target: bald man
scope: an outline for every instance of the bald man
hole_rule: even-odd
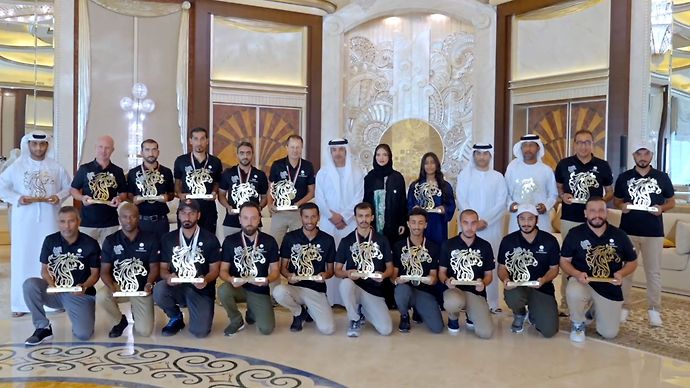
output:
[[[80,228],[82,232],[92,237],[102,244],[105,238],[119,229],[117,209],[121,201],[125,200],[127,196],[127,185],[123,169],[111,162],[110,158],[115,148],[113,139],[109,136],[103,136],[97,139],[95,146],[96,158],[92,161],[81,165],[76,173],[71,185],[70,193],[76,201],[82,201],[81,215],[82,221]]]

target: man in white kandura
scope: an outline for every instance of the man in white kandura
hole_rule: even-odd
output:
[[[25,135],[21,141],[21,156],[0,174],[0,198],[11,205],[11,281],[10,300],[12,315],[16,317],[22,316],[29,311],[23,298],[22,285],[26,279],[41,276],[41,266],[38,260],[41,250],[41,242],[48,235],[58,230],[57,215],[61,203],[68,197],[71,179],[63,167],[54,159],[51,145],[52,137],[41,131],[34,131]]]
[[[361,168],[352,162],[347,139],[334,139],[329,141],[326,150],[330,156],[326,160],[325,165],[321,168],[316,177],[316,186],[315,201],[320,210],[320,215],[319,228],[333,237],[337,247],[342,238],[354,231],[357,226],[352,209],[361,201],[364,195],[364,174]],[[332,277],[326,281],[328,291],[327,296],[330,304],[343,304],[339,291],[340,278]]]
[[[476,234],[490,243],[494,252],[498,252],[502,236],[507,191],[503,174],[493,169],[493,148],[491,144],[474,144],[472,158],[466,168],[462,170],[458,177],[458,182],[456,190],[458,209],[461,212],[467,209],[473,209],[480,215]],[[487,289],[487,300],[492,314],[501,312],[499,305],[499,289],[498,285],[500,281],[494,268],[493,279]]]

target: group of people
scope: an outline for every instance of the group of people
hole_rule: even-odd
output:
[[[319,332],[330,334],[336,330],[331,305],[345,306],[349,322],[347,336],[357,337],[367,320],[382,336],[392,333],[391,307],[400,310],[399,331],[409,332],[412,321],[421,322],[432,332],[458,332],[463,311],[463,324],[483,339],[493,336],[492,313],[499,313],[500,282],[506,304],[513,312],[512,332],[522,332],[528,319],[545,338],[557,334],[559,310],[552,281],[562,272],[560,314],[571,316],[571,341],[583,342],[585,324],[593,318],[600,336],[613,338],[629,313],[625,301],[637,263],[637,252],[643,252],[651,326],[661,326],[659,263],[663,239],[662,213],[675,206],[673,186],[665,173],[651,167],[653,147],[643,144],[633,150],[635,167],[621,174],[615,183],[608,163],[592,155],[594,139],[589,131],[578,131],[574,138],[575,154],[560,161],[555,172],[542,162],[544,147],[537,135],[525,135],[513,148],[515,157],[503,175],[492,168],[493,146],[476,143],[469,165],[458,175],[456,191],[444,177],[439,158],[431,151],[422,157],[418,178],[407,187],[403,175],[394,169],[391,147],[382,143],[375,148],[372,170],[365,174],[353,163],[346,138],[330,140],[325,149],[327,163],[316,174],[312,163],[302,157],[303,139],[293,134],[286,141],[287,156],[272,163],[269,175],[253,166],[254,145],[244,141],[237,145],[238,165],[224,169],[220,159],[208,153],[208,131],[202,127],[190,130],[191,151],[176,158],[173,171],[158,163],[158,143],[150,138],[141,143],[142,164],[125,172],[109,160],[115,148],[110,136],[97,139],[95,160],[80,166],[71,182],[67,173],[50,155],[50,137],[40,132],[29,133],[21,140],[22,155],[0,175],[0,198],[12,205],[12,312],[18,317],[29,311],[36,331],[25,342],[34,346],[53,336],[46,309],[67,310],[74,336],[84,341],[93,335],[96,303],[103,308],[111,324],[110,337],[119,337],[129,324],[117,304],[130,301],[135,333],[147,337],[154,329],[154,302],[169,318],[161,333],[173,336],[185,327],[197,338],[211,333],[216,296],[229,317],[224,334],[231,337],[251,323],[264,335],[275,330],[274,300],[292,312],[291,331],[301,331],[304,323],[314,321]],[[607,223],[607,203],[611,200],[623,212],[620,229]],[[561,245],[552,234],[551,215],[559,199],[561,204]],[[178,197],[177,230],[169,231],[168,202]],[[222,242],[216,237],[217,203],[225,209]],[[448,223],[458,209],[458,235],[448,239]],[[262,208],[267,207],[271,216],[269,233],[262,232]],[[82,208],[59,205],[70,195]],[[243,317],[236,304],[243,302],[248,306]],[[509,221],[508,234],[504,236],[506,213]],[[187,324],[181,311],[188,308]],[[441,311],[448,313],[445,326]]]

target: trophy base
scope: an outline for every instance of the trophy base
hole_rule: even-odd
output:
[[[82,292],[82,288],[79,286],[76,286],[72,287],[48,287],[46,291],[46,292],[51,294],[56,293],[73,293]]]
[[[241,278],[233,278],[233,283],[238,283],[242,282],[246,283],[255,282],[261,283],[266,282],[267,278],[265,277],[243,277]]]
[[[103,200],[91,199],[87,202],[90,204],[107,205],[111,205],[111,201],[107,200]]]
[[[204,278],[183,278],[178,277],[174,278],[171,278],[170,281],[172,283],[186,283],[197,284],[202,283],[204,282]]]
[[[476,286],[483,283],[482,282],[481,280],[453,280],[449,283],[451,283],[451,285],[457,285]]]
[[[659,209],[657,207],[640,205],[635,205],[629,204],[631,205],[627,205],[627,209],[630,210],[635,210],[651,212],[658,212]]]
[[[588,277],[588,281],[590,282],[603,283],[616,283],[618,282],[617,279],[613,278],[602,278],[592,277]]]
[[[230,210],[230,213],[233,214],[238,214],[240,213],[240,209],[236,208],[232,208],[234,209]]]
[[[161,201],[164,199],[162,195],[157,195],[159,196],[137,196],[136,200],[137,199],[142,201],[153,202]]]
[[[30,203],[51,202],[50,201],[48,197],[27,197],[26,200]]]
[[[424,209],[427,213],[442,214],[443,214],[443,210],[438,208],[432,208],[430,209]]]
[[[512,287],[536,287],[540,285],[539,281],[531,281],[517,282],[509,281],[508,283],[507,281],[507,286]]]
[[[286,206],[278,206],[276,207],[276,211],[293,211],[298,209],[298,207],[294,205],[290,205]]]
[[[205,200],[214,199],[214,195],[212,194],[187,194],[185,198],[188,199]]]
[[[149,295],[150,294],[144,291],[135,291],[125,292],[119,291],[121,292],[116,292],[112,293],[113,297],[144,297]]]
[[[402,275],[398,278],[409,281],[419,281],[421,282],[428,279],[426,278],[428,277],[422,276],[406,275]]]
[[[314,275],[312,276],[294,276],[290,279],[297,281],[323,281],[323,277],[320,275]]]
[[[365,279],[379,279],[383,278],[381,273],[372,272],[374,273],[368,272],[353,272],[352,275],[353,277]]]
[[[585,199],[578,199],[574,198],[571,200],[571,204],[586,204],[587,202],[587,200]]]

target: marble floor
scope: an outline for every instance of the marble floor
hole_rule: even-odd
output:
[[[327,386],[376,387],[458,386],[469,387],[666,387],[690,387],[690,364],[589,338],[579,346],[572,344],[564,331],[551,339],[540,338],[532,327],[520,334],[510,334],[511,317],[507,312],[493,317],[497,328],[494,339],[480,340],[465,329],[453,337],[447,333],[432,335],[422,326],[414,326],[410,334],[393,333],[390,337],[380,337],[368,324],[360,338],[346,338],[346,317],[343,310],[336,310],[337,333],[331,336],[319,335],[313,324],[306,324],[303,333],[289,332],[290,315],[285,309],[277,309],[278,327],[272,335],[262,336],[251,326],[233,338],[223,337],[227,319],[222,308],[217,307],[213,332],[207,339],[195,339],[185,329],[174,337],[161,337],[159,333],[166,320],[160,309],[156,313],[156,332],[149,338],[132,337],[130,326],[122,337],[113,341],[106,336],[110,328],[97,312],[96,334],[90,343],[73,342],[66,315],[58,313],[51,314],[55,335],[52,344],[26,349],[22,343],[33,331],[30,317],[9,318],[7,264],[0,258],[0,386],[84,387],[107,386],[224,386],[239,387],[270,386],[293,387]],[[397,328],[397,314],[392,315]]]

